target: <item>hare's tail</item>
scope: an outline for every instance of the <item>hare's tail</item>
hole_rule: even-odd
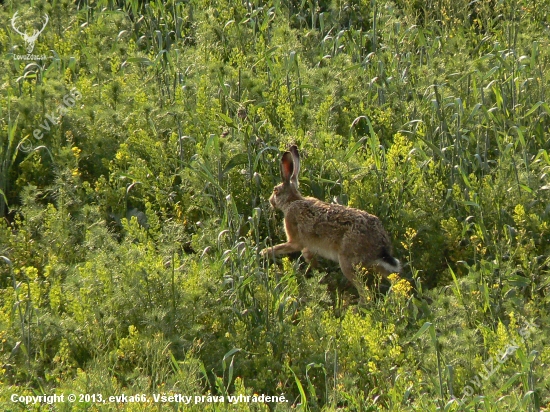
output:
[[[383,248],[380,254],[380,257],[374,262],[381,267],[386,270],[390,273],[399,273],[401,270],[401,264],[399,260],[391,256],[387,248]]]

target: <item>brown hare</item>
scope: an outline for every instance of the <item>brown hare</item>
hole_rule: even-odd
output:
[[[284,212],[284,224],[287,242],[262,250],[261,254],[277,256],[301,251],[306,261],[310,262],[316,255],[338,262],[344,275],[359,291],[355,275],[355,268],[359,266],[375,270],[384,276],[401,271],[401,263],[392,256],[392,248],[390,239],[379,218],[361,210],[336,204],[329,204],[312,197],[303,197],[298,190],[298,177],[300,169],[300,159],[297,147],[293,145],[282,157],[280,167],[282,183],[275,187],[269,200],[272,206]]]

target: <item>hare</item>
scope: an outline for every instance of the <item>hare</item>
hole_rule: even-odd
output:
[[[401,262],[392,256],[392,248],[390,239],[379,218],[361,210],[336,204],[329,204],[312,197],[303,197],[298,190],[298,179],[300,168],[300,158],[298,148],[294,145],[282,155],[280,167],[282,183],[275,187],[269,200],[272,206],[284,212],[284,224],[287,242],[262,250],[261,254],[277,256],[301,251],[308,264],[316,255],[338,262],[345,277],[359,290],[355,275],[356,265],[375,270],[384,276],[401,271]]]

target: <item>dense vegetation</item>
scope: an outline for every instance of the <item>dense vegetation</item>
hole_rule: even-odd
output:
[[[180,409],[285,410],[289,408],[365,410],[534,411],[550,407],[549,253],[550,249],[550,107],[545,96],[550,78],[550,3],[546,0],[393,0],[258,0],[235,2],[227,0],[143,1],[84,0],[6,1],[0,7],[0,331],[0,402],[6,410],[24,410],[26,406],[10,402],[10,395],[97,393],[103,396],[164,393],[194,395],[284,394],[288,403],[178,405],[173,403],[119,403],[116,410]],[[389,290],[373,285],[359,302],[335,265],[323,261],[324,270],[310,269],[298,255],[271,264],[259,255],[261,249],[284,238],[281,215],[270,209],[267,199],[279,180],[279,154],[292,142],[303,152],[301,188],[304,194],[364,209],[379,216],[393,239],[395,255],[405,264],[401,276],[391,276]],[[29,34],[49,19],[32,52],[46,59],[22,60],[27,45],[10,23],[15,11]],[[104,410],[91,402],[53,405],[54,410]]]

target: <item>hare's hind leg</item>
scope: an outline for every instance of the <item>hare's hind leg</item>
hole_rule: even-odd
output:
[[[359,295],[359,301],[364,303],[365,299],[364,292],[364,288],[362,284],[358,281],[356,276],[354,264],[352,260],[342,254],[338,254],[339,263],[340,267],[344,275],[349,281],[357,291]]]
[[[340,267],[345,277],[356,287],[357,287],[357,283],[354,266],[350,260],[342,254],[339,254],[338,257]]]

